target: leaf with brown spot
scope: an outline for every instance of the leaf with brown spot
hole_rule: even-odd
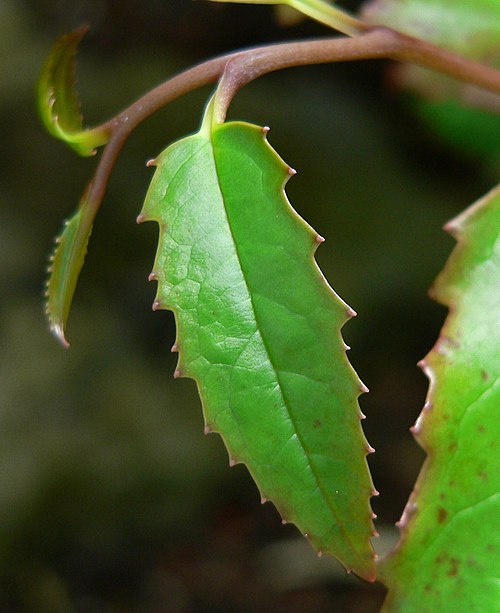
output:
[[[498,187],[448,225],[447,229],[459,240],[432,292],[436,299],[450,308],[441,337],[422,365],[430,380],[428,401],[413,431],[428,456],[401,521],[402,538],[394,553],[380,565],[389,592],[384,611],[389,612],[486,612],[498,610],[500,599],[500,474],[499,442],[500,438],[500,191]]]

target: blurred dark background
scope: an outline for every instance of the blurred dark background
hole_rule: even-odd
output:
[[[283,527],[272,505],[260,505],[257,489],[242,466],[230,469],[220,437],[203,435],[203,420],[193,381],[172,379],[175,362],[170,350],[175,334],[172,314],[150,311],[156,285],[146,283],[156,248],[156,224],[135,225],[152,172],[144,164],[173,140],[197,129],[210,88],[191,94],[151,118],[131,137],[117,165],[95,227],[69,324],[70,350],[64,351],[48,333],[42,299],[48,253],[63,221],[72,212],[96,162],[80,158],[43,132],[35,112],[34,89],[40,66],[56,37],[87,21],[93,26],[81,49],[78,74],[86,124],[100,122],[173,73],[211,55],[266,41],[329,35],[322,26],[307,21],[287,29],[276,25],[271,7],[213,5],[202,0],[0,0],[0,612],[254,612],[377,612],[384,597],[383,589],[347,576],[333,560],[319,560],[293,527]],[[413,102],[396,91],[381,61],[290,70],[264,78],[241,91],[231,108],[231,117],[271,126],[270,142],[299,173],[286,188],[293,205],[327,240],[316,256],[333,287],[360,315],[343,330],[353,364],[372,392],[361,399],[366,434],[378,453],[368,458],[380,496],[372,502],[383,538],[377,547],[384,550],[394,535],[391,525],[398,519],[424,457],[408,431],[424,402],[427,382],[415,364],[431,348],[446,312],[425,294],[455,243],[441,229],[443,223],[485,192],[498,174],[488,153],[467,154],[449,146],[413,113]]]

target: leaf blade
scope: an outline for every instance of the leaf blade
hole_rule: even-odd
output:
[[[90,185],[85,191],[81,199],[78,209],[70,219],[66,221],[62,233],[56,240],[56,247],[50,258],[49,275],[46,290],[46,314],[48,318],[50,329],[65,348],[69,346],[65,333],[66,325],[80,272],[83,266],[92,229],[95,211],[89,200]]]
[[[59,38],[54,45],[42,68],[37,89],[37,99],[39,112],[42,122],[50,134],[56,138],[63,141],[80,155],[89,157],[95,153],[95,148],[107,143],[109,136],[105,130],[97,128],[90,130],[83,129],[80,107],[75,85],[75,57],[79,43],[88,30],[87,25]]]
[[[417,439],[427,452],[428,456],[401,521],[402,535],[399,547],[381,566],[390,590],[384,610],[391,612],[408,611],[481,611],[494,610],[500,599],[498,584],[500,539],[500,463],[498,459],[500,388],[500,327],[498,317],[500,297],[500,188],[497,188],[446,227],[458,238],[458,244],[434,286],[434,297],[451,308],[438,342],[422,364],[431,381],[428,399],[414,429]]]
[[[160,239],[153,275],[159,282],[155,307],[174,310],[178,329],[176,348],[180,351],[177,375],[195,378],[203,404],[207,429],[222,434],[232,461],[246,463],[264,498],[272,499],[286,520],[297,524],[319,550],[337,556],[345,566],[373,581],[374,577],[373,555],[369,541],[373,531],[369,499],[373,489],[365,459],[369,448],[362,434],[357,399],[363,387],[347,360],[339,330],[352,312],[329,288],[312,258],[318,244],[317,235],[291,208],[284,195],[283,186],[290,175],[286,166],[266,142],[261,128],[240,122],[212,126],[209,108],[202,131],[169,147],[157,160],[157,168],[141,216],[160,223]]]

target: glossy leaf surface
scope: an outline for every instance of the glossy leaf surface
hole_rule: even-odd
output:
[[[244,123],[213,124],[210,106],[200,132],[170,146],[156,161],[157,168],[139,220],[156,220],[160,226],[159,245],[152,276],[159,284],[154,308],[171,309],[175,313],[178,331],[175,349],[180,352],[176,375],[195,378],[202,400],[207,432],[220,432],[228,449],[231,463],[243,462],[249,467],[263,498],[272,500],[285,520],[297,524],[318,550],[335,556],[348,568],[368,579],[374,580],[374,563],[370,540],[373,531],[369,499],[373,489],[365,458],[369,448],[362,433],[357,398],[364,389],[347,359],[340,329],[353,312],[330,289],[312,257],[322,239],[292,210],[282,190],[291,172],[266,141],[264,129]]]
[[[93,155],[95,148],[106,143],[109,135],[104,131],[99,129],[89,130],[83,129],[78,98],[75,86],[75,57],[78,45],[88,28],[83,27],[73,32],[62,36],[55,44],[42,69],[38,85],[38,103],[40,115],[45,126],[52,135],[65,142],[78,153],[83,156]]]
[[[400,545],[381,568],[390,592],[384,611],[411,613],[496,611],[500,602],[500,459],[499,451],[500,431],[500,188],[498,188],[449,224],[447,228],[459,241],[434,289],[436,299],[451,309],[437,344],[422,363],[431,383],[427,402],[414,430],[417,439],[429,455],[401,520],[402,536]]]

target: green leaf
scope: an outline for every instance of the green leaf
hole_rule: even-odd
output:
[[[499,456],[500,424],[498,412],[500,403],[500,186],[448,225],[447,229],[458,239],[458,244],[433,289],[436,299],[449,307],[450,311],[437,344],[422,363],[431,383],[427,401],[414,429],[417,439],[427,452],[428,456],[400,523],[402,534],[400,545],[382,566],[381,571],[389,588],[385,611],[411,613],[496,611],[500,602],[500,464]]]
[[[85,257],[94,219],[94,208],[89,200],[90,186],[84,193],[77,211],[70,220],[66,221],[63,232],[56,240],[56,248],[50,259],[51,263],[49,269],[50,276],[47,284],[46,299],[46,313],[48,317],[51,330],[64,346],[70,346],[65,337],[65,328],[77,282]]]
[[[496,0],[371,0],[363,5],[361,17],[370,23],[387,26],[402,32],[427,41],[469,58],[500,68],[500,58],[498,51],[500,36],[500,2]],[[476,87],[467,85],[429,69],[408,65],[398,67],[398,77],[402,85],[409,87],[434,100],[445,100],[451,97],[459,98],[465,103],[485,108],[498,106],[498,98],[493,94],[483,91]]]
[[[363,5],[362,16],[372,23],[385,25],[408,34],[434,43],[466,56],[476,58],[482,57],[490,50],[497,47],[500,34],[500,3],[496,0],[370,0]]]
[[[214,2],[247,3],[250,4],[264,4],[288,6],[321,23],[346,34],[353,35],[359,33],[359,21],[341,9],[337,8],[330,2],[323,0],[210,0]]]
[[[37,97],[40,116],[44,125],[53,136],[65,142],[78,153],[83,156],[89,156],[95,154],[95,148],[108,142],[108,133],[102,129],[85,130],[82,126],[82,121],[78,99],[75,87],[75,57],[78,45],[89,28],[83,27],[61,37],[55,44],[42,69],[38,85],[38,93]]]
[[[227,446],[231,464],[245,462],[259,487],[263,499],[272,500],[285,520],[297,524],[319,551],[334,555],[349,569],[368,579],[374,580],[374,562],[370,541],[372,526],[369,498],[373,491],[365,457],[370,449],[362,433],[357,398],[364,388],[348,362],[340,328],[353,313],[328,286],[313,259],[314,250],[322,240],[293,210],[284,196],[284,185],[292,173],[265,140],[267,130],[245,123],[213,124],[210,104],[201,131],[170,146],[156,161],[157,168],[139,220],[156,220],[160,226],[159,245],[152,276],[160,284],[153,308],[174,310],[179,334],[174,349],[180,352],[176,376],[187,376],[196,380],[203,405],[207,432],[220,432]]]

